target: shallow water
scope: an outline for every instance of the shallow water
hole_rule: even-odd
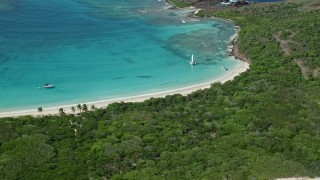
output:
[[[46,107],[64,104],[70,104],[156,92],[171,89],[202,83],[226,74],[226,72],[219,67],[224,66],[231,69],[237,66],[239,62],[226,55],[226,49],[235,30],[233,25],[222,21],[189,17],[191,10],[171,10],[169,5],[163,1],[151,0],[117,0],[57,0],[53,1],[27,0],[12,0],[9,5],[2,4],[3,7],[12,7],[0,9],[0,112],[22,109],[33,109],[39,107]],[[40,88],[47,82],[53,83],[57,88],[51,89]],[[188,64],[192,53],[198,65],[193,67]]]

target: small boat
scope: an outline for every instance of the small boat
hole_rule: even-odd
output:
[[[191,60],[189,63],[192,65],[196,65],[196,61],[195,63],[193,55],[192,53]]]
[[[221,70],[222,69],[227,71],[228,69],[228,68],[221,66]]]
[[[42,87],[45,88],[54,88],[53,84],[49,83],[47,83]]]

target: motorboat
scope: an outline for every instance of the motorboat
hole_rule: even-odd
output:
[[[229,69],[223,66],[221,66],[221,70],[222,69],[227,71]]]
[[[54,85],[50,83],[47,83],[43,85],[43,88],[54,88]]]

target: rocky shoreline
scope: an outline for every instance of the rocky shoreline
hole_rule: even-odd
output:
[[[232,49],[231,47],[230,56],[234,56],[236,60],[237,59],[246,62],[250,64],[252,62],[242,53],[241,53],[237,45],[237,41],[239,36],[239,33],[241,29],[240,26],[235,25],[234,21],[230,20],[231,19],[226,19],[222,18],[214,17],[214,19],[217,19],[229,22],[234,24],[236,29],[237,29],[236,35],[232,38],[231,43]],[[182,9],[180,8],[172,2],[170,0],[166,0],[166,2],[174,6],[174,8],[178,9]],[[202,9],[198,8],[194,11],[193,15],[196,16],[197,16],[197,13]]]
[[[237,47],[237,42],[239,35],[240,29],[241,31],[240,26],[234,26],[237,28],[237,32],[235,36],[231,42],[232,46],[233,46],[232,48],[231,55],[235,57],[235,58],[240,60],[243,61],[244,61],[250,64],[251,62],[244,54],[240,52],[238,45]]]
[[[174,4],[174,3],[169,0],[165,0],[166,2],[174,6],[174,8],[181,9],[179,7]]]

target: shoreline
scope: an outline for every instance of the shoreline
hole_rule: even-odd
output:
[[[180,8],[169,0],[164,0],[169,4],[171,4],[174,8],[179,9],[180,9]]]
[[[236,43],[240,29],[240,27],[235,25],[236,32],[230,39],[230,43],[232,47],[231,50],[230,55],[236,58],[235,59],[240,61],[240,64],[234,69],[233,69],[227,74],[221,77],[211,80],[207,82],[193,85],[176,89],[169,90],[152,93],[144,94],[133,96],[118,98],[101,100],[99,101],[85,102],[80,104],[86,104],[89,108],[92,104],[97,108],[106,108],[109,104],[117,102],[142,102],[151,98],[162,98],[168,95],[172,95],[177,94],[186,95],[198,90],[210,88],[211,84],[221,82],[219,83],[224,83],[233,79],[249,69],[250,61],[241,54],[238,49]],[[12,111],[4,112],[0,112],[0,118],[7,117],[14,117],[32,115],[30,116],[51,115],[55,115],[59,114],[59,109],[62,108],[64,109],[64,113],[69,114],[76,114],[77,112],[73,113],[71,110],[72,105],[76,108],[77,104],[70,104],[68,105],[64,105],[46,108],[43,108],[43,110],[40,114],[37,109],[21,110]],[[222,20],[234,23],[230,20],[215,18],[216,19]]]
[[[164,91],[153,93],[139,95],[126,97],[111,99],[81,103],[87,105],[89,108],[92,104],[97,108],[105,108],[110,104],[116,102],[142,102],[151,98],[159,98],[164,97],[168,95],[172,95],[177,94],[186,95],[198,90],[210,88],[211,84],[221,82],[219,83],[224,83],[233,79],[238,76],[243,72],[249,69],[249,63],[245,62],[246,61],[241,61],[239,65],[229,73],[223,76],[204,83],[194,85],[176,89]],[[21,110],[6,112],[1,112],[0,117],[13,117],[29,115],[33,116],[44,115],[54,115],[59,114],[59,108],[63,108],[65,113],[69,114],[73,114],[70,109],[73,105],[75,108],[77,104],[72,104],[68,105],[63,105],[58,107],[54,107],[44,108],[43,109],[42,113],[39,113],[37,109]]]

